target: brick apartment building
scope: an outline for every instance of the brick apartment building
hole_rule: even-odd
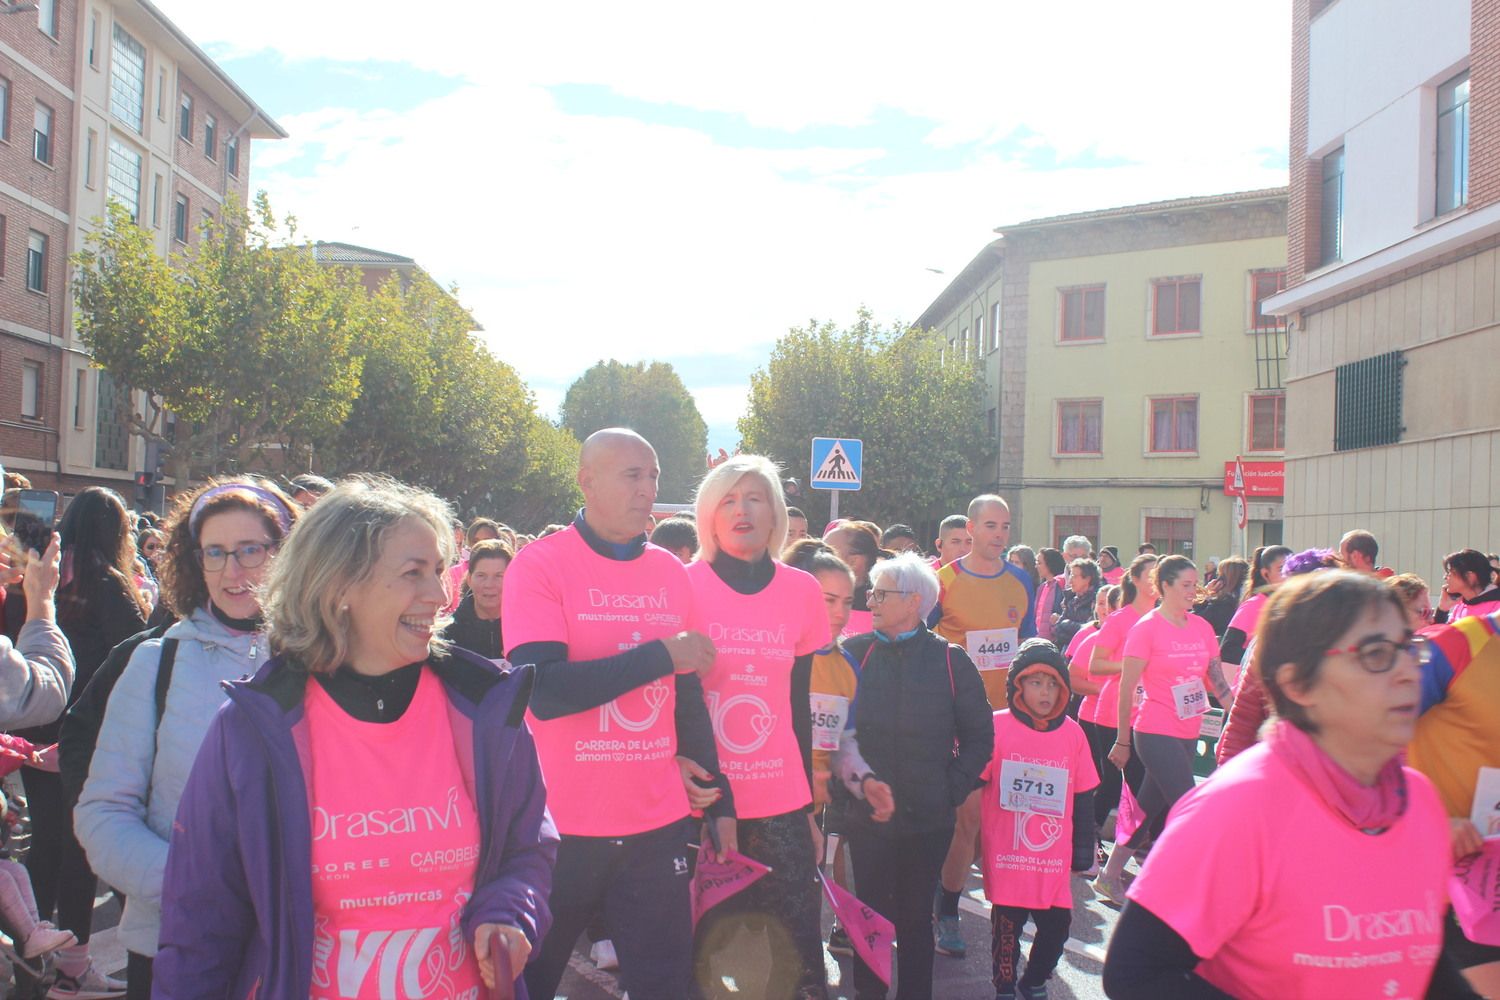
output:
[[[1287,542],[1295,547],[1335,544],[1343,531],[1357,526],[1372,530],[1382,542],[1381,562],[1437,583],[1444,554],[1466,546],[1492,552],[1500,537],[1500,308],[1500,5],[1492,0],[1295,0],[1293,11],[1288,288],[1266,307],[1289,318],[1290,344],[1287,384]]]
[[[34,486],[70,494],[94,482],[126,489],[143,460],[143,445],[128,435],[120,413],[129,402],[107,373],[94,369],[74,330],[68,256],[79,249],[111,199],[120,202],[151,232],[163,254],[190,242],[201,219],[217,215],[228,196],[246,200],[252,140],[282,138],[287,134],[149,0],[40,0],[35,10],[0,13],[0,463],[31,478]]]
[[[1285,427],[1281,370],[1284,328],[1260,308],[1266,298],[1283,287],[1287,191],[1272,189],[1105,209],[1001,226],[999,239],[984,248],[917,320],[919,327],[938,330],[945,341],[944,361],[981,364],[989,393],[987,427],[997,446],[996,478],[986,485],[1006,496],[1014,511],[1013,539],[1054,546],[1075,533],[1131,553],[1141,540],[1198,558],[1222,555],[1281,539],[1281,458]],[[1245,532],[1238,529],[1224,478],[1238,454],[1249,460],[1252,482]]]

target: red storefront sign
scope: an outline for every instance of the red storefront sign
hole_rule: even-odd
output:
[[[1250,498],[1284,497],[1284,463],[1279,461],[1243,461],[1246,496]],[[1232,460],[1225,463],[1224,484],[1224,493],[1231,496],[1236,494],[1233,484],[1235,462]]]

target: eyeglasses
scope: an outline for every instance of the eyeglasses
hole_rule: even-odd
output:
[[[1362,668],[1371,674],[1381,674],[1389,671],[1395,666],[1399,654],[1405,653],[1419,662],[1423,659],[1426,643],[1421,637],[1413,636],[1399,642],[1387,639],[1374,639],[1342,648],[1325,650],[1325,655],[1354,654]]]
[[[265,563],[268,557],[279,549],[279,543],[250,543],[229,549],[219,546],[209,546],[195,550],[195,557],[204,570],[214,572],[223,570],[231,556],[242,569],[253,569]]]
[[[867,599],[867,604],[871,606],[884,603],[887,598],[892,595],[910,595],[913,591],[901,590],[873,589],[869,592]]]
[[[1435,609],[1430,606],[1423,608],[1420,612],[1420,616],[1423,621],[1432,622],[1435,617]]]

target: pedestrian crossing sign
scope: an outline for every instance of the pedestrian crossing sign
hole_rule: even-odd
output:
[[[813,471],[809,485],[815,489],[859,491],[862,484],[862,441],[858,439],[814,438],[812,442],[811,467]]]

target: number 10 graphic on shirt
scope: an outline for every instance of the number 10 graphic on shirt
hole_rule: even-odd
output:
[[[657,680],[640,689],[648,713],[639,719],[630,718],[620,707],[620,699],[615,699],[600,706],[599,729],[601,733],[610,732],[612,724],[630,732],[644,732],[656,725],[662,709],[671,694],[665,681]]]
[[[774,730],[777,721],[768,704],[758,696],[749,694],[737,694],[722,700],[719,692],[709,691],[705,695],[715,734],[721,746],[735,754],[751,754],[763,748]]]

